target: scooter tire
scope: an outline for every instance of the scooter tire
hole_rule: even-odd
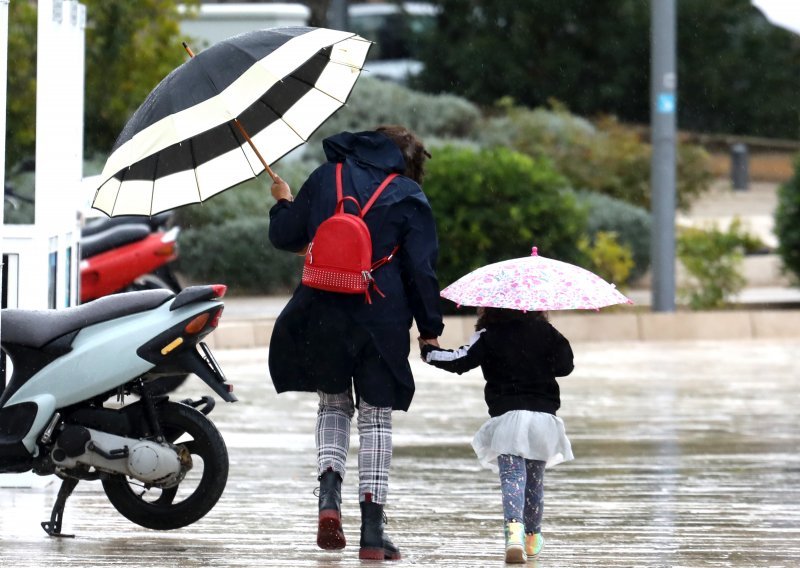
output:
[[[215,505],[223,493],[227,480],[229,466],[227,448],[221,435],[212,422],[203,414],[190,406],[174,402],[165,402],[157,406],[157,414],[164,436],[171,442],[179,446],[183,444],[191,452],[193,467],[176,487],[160,489],[155,487],[147,488],[141,481],[122,475],[114,475],[102,481],[104,490],[109,500],[118,512],[134,523],[146,528],[157,530],[172,530],[190,525],[205,516]],[[198,482],[196,468],[202,462],[202,474]],[[188,490],[183,486],[197,484]]]

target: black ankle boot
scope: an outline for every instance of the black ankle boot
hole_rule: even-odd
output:
[[[372,502],[372,494],[366,493],[364,501],[360,503],[362,520],[359,558],[375,560],[399,560],[401,555],[399,550],[383,532],[385,516],[382,505]]]
[[[320,548],[328,550],[343,549],[346,544],[345,536],[342,529],[340,508],[341,500],[341,490],[342,478],[332,468],[328,468],[319,478],[320,483],[319,492],[319,513],[317,543]]]

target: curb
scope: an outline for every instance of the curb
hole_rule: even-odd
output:
[[[781,339],[800,338],[800,310],[729,310],[721,311],[661,313],[640,312],[626,313],[550,313],[551,322],[572,342],[637,341],[667,341]],[[268,348],[275,318],[244,319],[225,321],[224,316],[218,329],[207,338],[207,342],[213,349]],[[445,329],[440,341],[443,345],[453,347],[466,344],[474,331],[475,316],[446,316]],[[410,333],[413,341],[418,335],[413,327]]]

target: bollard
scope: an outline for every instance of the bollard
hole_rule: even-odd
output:
[[[742,143],[736,143],[731,146],[731,174],[732,186],[734,190],[747,190],[749,185],[748,159],[748,150],[746,145]]]

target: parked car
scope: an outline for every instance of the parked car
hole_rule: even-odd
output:
[[[369,75],[405,84],[408,79],[420,73],[424,64],[419,60],[420,38],[432,29],[435,24],[437,9],[434,5],[422,2],[405,2],[401,3],[383,2],[379,3],[351,4],[348,8],[348,29],[375,43],[370,51],[365,67]]]

